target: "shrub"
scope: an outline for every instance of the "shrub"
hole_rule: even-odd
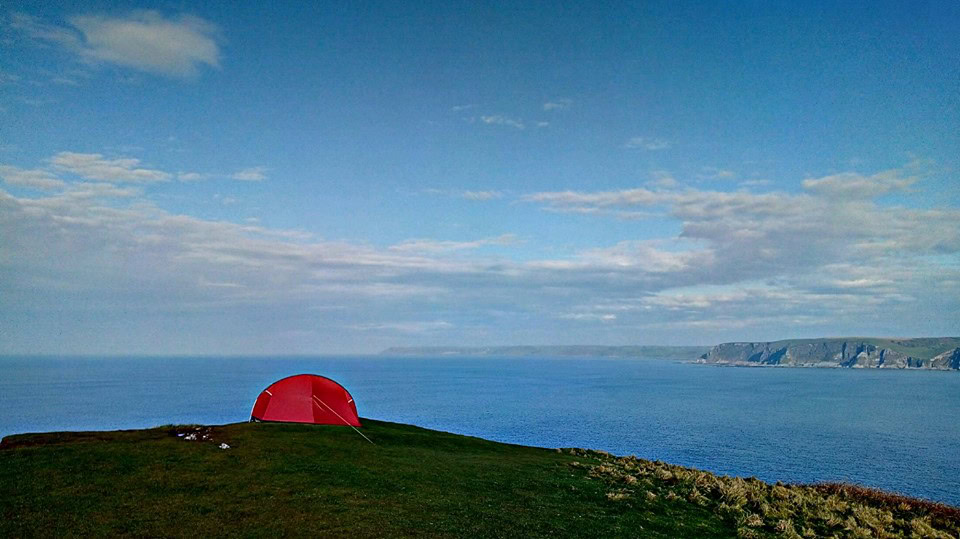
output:
[[[609,500],[616,501],[620,501],[629,498],[629,493],[625,491],[611,491],[613,492],[608,492],[606,496]]]
[[[692,503],[708,509],[737,526],[738,537],[761,537],[765,528],[785,537],[802,537],[886,537],[943,538],[960,536],[960,509],[857,486],[842,484],[793,485],[778,483],[772,485],[756,479],[720,476],[707,472],[634,457],[616,457],[583,450],[570,450],[571,454],[586,456],[600,461],[597,465],[571,464],[574,468],[588,468],[590,476],[621,487],[606,494],[610,500],[625,500],[633,494],[641,495],[651,503],[658,498],[657,492],[666,492],[665,499],[682,503]]]

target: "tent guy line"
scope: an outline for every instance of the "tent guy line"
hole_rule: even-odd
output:
[[[321,404],[343,421],[346,425],[350,427],[359,434],[366,440],[372,444],[375,445],[371,440],[355,427],[348,422],[339,414],[330,407],[315,395],[311,396],[315,400],[314,404],[318,406],[317,401]],[[351,398],[350,402],[354,401]]]

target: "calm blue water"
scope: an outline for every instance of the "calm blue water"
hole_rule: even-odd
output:
[[[288,375],[307,372],[330,376],[345,385],[356,399],[361,416],[411,424],[507,442],[550,447],[589,447],[731,474],[789,482],[848,481],[960,505],[960,373],[803,369],[723,368],[656,360],[562,359],[400,359],[372,358],[251,359],[247,358],[70,359],[0,358],[0,435],[38,431],[139,428],[172,423],[224,423],[248,420],[254,398],[272,381]]]

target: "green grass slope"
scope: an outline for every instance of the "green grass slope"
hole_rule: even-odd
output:
[[[425,536],[498,537],[576,536],[725,537],[735,528],[703,507],[661,503],[615,502],[607,498],[608,486],[569,463],[586,459],[550,450],[503,444],[387,422],[364,420],[364,433],[377,444],[372,445],[346,427],[270,424],[235,424],[209,429],[209,440],[192,442],[176,436],[172,428],[114,432],[19,435],[6,438],[0,451],[0,537],[117,535],[178,536],[263,536],[294,535],[370,537]],[[223,441],[232,447],[223,451],[217,447]]]
[[[451,537],[814,537],[956,537],[960,530],[960,510],[855,487],[771,485],[757,480],[726,477],[657,462],[576,449],[559,451],[511,445],[402,425],[364,419],[364,431],[376,446],[344,427],[250,423],[210,427],[166,427],[137,431],[31,434],[7,437],[0,446],[0,537],[120,535],[155,536],[254,536],[387,537],[410,536]]]

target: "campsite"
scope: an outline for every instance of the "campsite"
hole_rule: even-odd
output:
[[[630,511],[631,504],[614,503],[606,498],[607,487],[569,464],[584,459],[548,450],[502,444],[414,427],[363,419],[363,430],[377,445],[369,444],[347,427],[262,423],[248,423],[211,427],[209,441],[185,442],[174,427],[105,433],[71,433],[6,437],[0,452],[0,492],[4,492],[0,528],[1,536],[186,536],[265,535],[383,537],[412,536],[468,536],[477,537],[578,535],[602,537],[630,534],[630,530],[647,530],[654,536],[671,537],[679,523],[706,537],[728,537],[732,528],[698,506],[674,511],[665,506],[653,511]],[[230,444],[228,451],[217,448],[220,442]]]
[[[0,536],[165,536],[302,535],[373,537],[424,536],[523,537],[583,536],[706,537],[824,536],[947,537],[960,532],[960,509],[858,487],[838,485],[771,485],[752,478],[745,480],[601,451],[525,447],[359,417],[352,394],[332,379],[303,373],[274,381],[256,397],[249,422],[215,426],[170,425],[146,430],[8,435],[0,444],[0,492],[4,493]]]
[[[585,451],[560,451],[511,445],[364,418],[364,431],[376,444],[369,444],[347,427],[298,424],[248,423],[208,427],[208,440],[188,441],[176,435],[192,428],[171,426],[135,431],[36,434],[6,437],[0,449],[1,535],[7,537],[42,536],[332,536],[373,537],[423,536],[494,537],[732,537],[778,537],[788,516],[771,514],[771,522],[749,520],[723,499],[723,495],[744,496],[718,482],[715,491],[700,487],[703,499],[688,500],[691,488],[671,478],[678,470],[662,464],[612,461],[608,454]],[[841,537],[872,533],[870,526],[886,526],[894,537],[910,537],[912,533],[940,529],[955,535],[960,531],[960,517],[955,509],[922,502],[913,503],[862,492],[829,496],[801,494],[810,513],[798,512],[789,529],[833,530]],[[635,471],[617,472],[627,465]],[[708,473],[699,481],[713,481]]]
[[[0,0],[0,537],[439,537],[474,538],[659,537],[960,539],[960,8],[960,0],[635,0],[604,2],[549,0],[265,0]]]

